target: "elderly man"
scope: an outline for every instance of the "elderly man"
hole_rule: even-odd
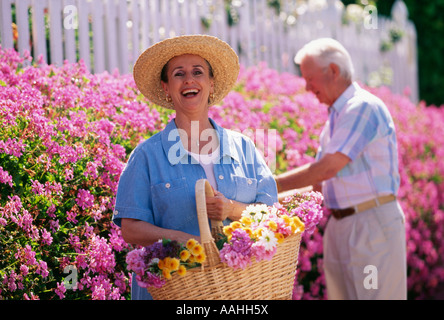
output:
[[[332,215],[327,225],[324,236],[324,266],[328,299],[406,299],[406,250],[404,214],[396,198],[400,180],[398,169],[397,144],[394,124],[388,109],[382,101],[359,86],[353,79],[353,65],[349,54],[343,46],[335,40],[324,38],[307,43],[296,55],[295,62],[300,65],[301,74],[306,81],[306,89],[314,93],[320,101],[328,106],[329,118],[324,127],[320,137],[320,145],[315,162],[297,168],[275,177],[279,192],[311,186],[315,189],[322,188],[326,206],[330,209]]]

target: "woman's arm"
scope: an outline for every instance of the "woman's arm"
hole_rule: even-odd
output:
[[[144,246],[150,245],[154,243],[160,239],[167,238],[165,239],[175,240],[181,243],[185,243],[191,238],[193,238],[200,242],[200,237],[196,236],[183,232],[175,230],[161,228],[147,222],[140,220],[125,218],[121,219],[121,228],[123,239],[128,243]]]

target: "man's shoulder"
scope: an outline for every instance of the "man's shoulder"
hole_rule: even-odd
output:
[[[349,99],[347,103],[349,106],[348,110],[354,110],[364,108],[369,108],[375,111],[382,109],[380,108],[386,109],[385,103],[378,97],[372,93],[367,90],[361,88],[356,90],[353,96]]]

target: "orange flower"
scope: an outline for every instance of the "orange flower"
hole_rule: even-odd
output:
[[[270,229],[270,230],[275,231],[277,230],[277,226],[278,227],[276,222],[272,220],[271,219],[268,223],[268,225]]]
[[[283,234],[281,233],[275,233],[275,237],[277,238],[277,241],[279,244],[284,242],[285,238]]]
[[[168,265],[168,269],[170,269],[172,271],[177,271],[180,265],[180,263],[179,259],[175,258],[171,258],[169,261]]]
[[[231,226],[225,226],[224,228],[223,226],[223,231],[225,235],[230,236],[231,236],[231,235],[234,230]]]
[[[197,244],[197,241],[194,239],[189,239],[186,244],[186,248],[191,251],[193,247]]]
[[[203,253],[203,247],[200,245],[199,244],[195,245],[191,250],[191,253],[195,256],[199,255],[199,254]]]
[[[196,262],[201,263],[203,263],[205,261],[206,257],[205,252],[204,254],[203,252],[195,256]]]
[[[178,270],[177,273],[181,276],[185,276],[185,275],[187,271],[185,266],[181,265],[180,265]]]
[[[301,221],[299,217],[296,216],[292,218],[293,222],[297,228],[299,228],[301,232],[305,230],[305,224]]]
[[[257,228],[259,229],[255,229],[253,233],[255,238],[259,238],[262,234],[263,230],[263,228]]]
[[[282,215],[281,217],[287,225],[290,225],[291,222],[291,218],[287,215]]]
[[[230,225],[233,229],[234,230],[242,227],[242,225],[239,221],[235,221],[230,224]]]
[[[184,262],[188,260],[191,254],[188,250],[182,250],[180,253],[180,259]]]
[[[171,274],[169,269],[165,268],[162,270],[162,274],[164,278],[169,280],[170,279],[172,278]]]
[[[252,221],[249,217],[243,216],[240,220],[240,222],[246,226],[250,226],[252,222]]]

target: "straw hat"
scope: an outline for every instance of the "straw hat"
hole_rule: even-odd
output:
[[[167,62],[174,57],[186,54],[191,54],[198,55],[207,60],[210,64],[213,70],[214,78],[214,97],[210,103],[210,105],[218,104],[229,92],[233,87],[237,79],[239,72],[239,62],[238,57],[232,48],[225,42],[215,37],[206,35],[185,35],[164,40],[150,47],[140,55],[134,66],[133,75],[137,86],[141,93],[154,103],[173,110],[173,103],[166,101],[166,95],[161,84],[161,73],[162,69]]]

